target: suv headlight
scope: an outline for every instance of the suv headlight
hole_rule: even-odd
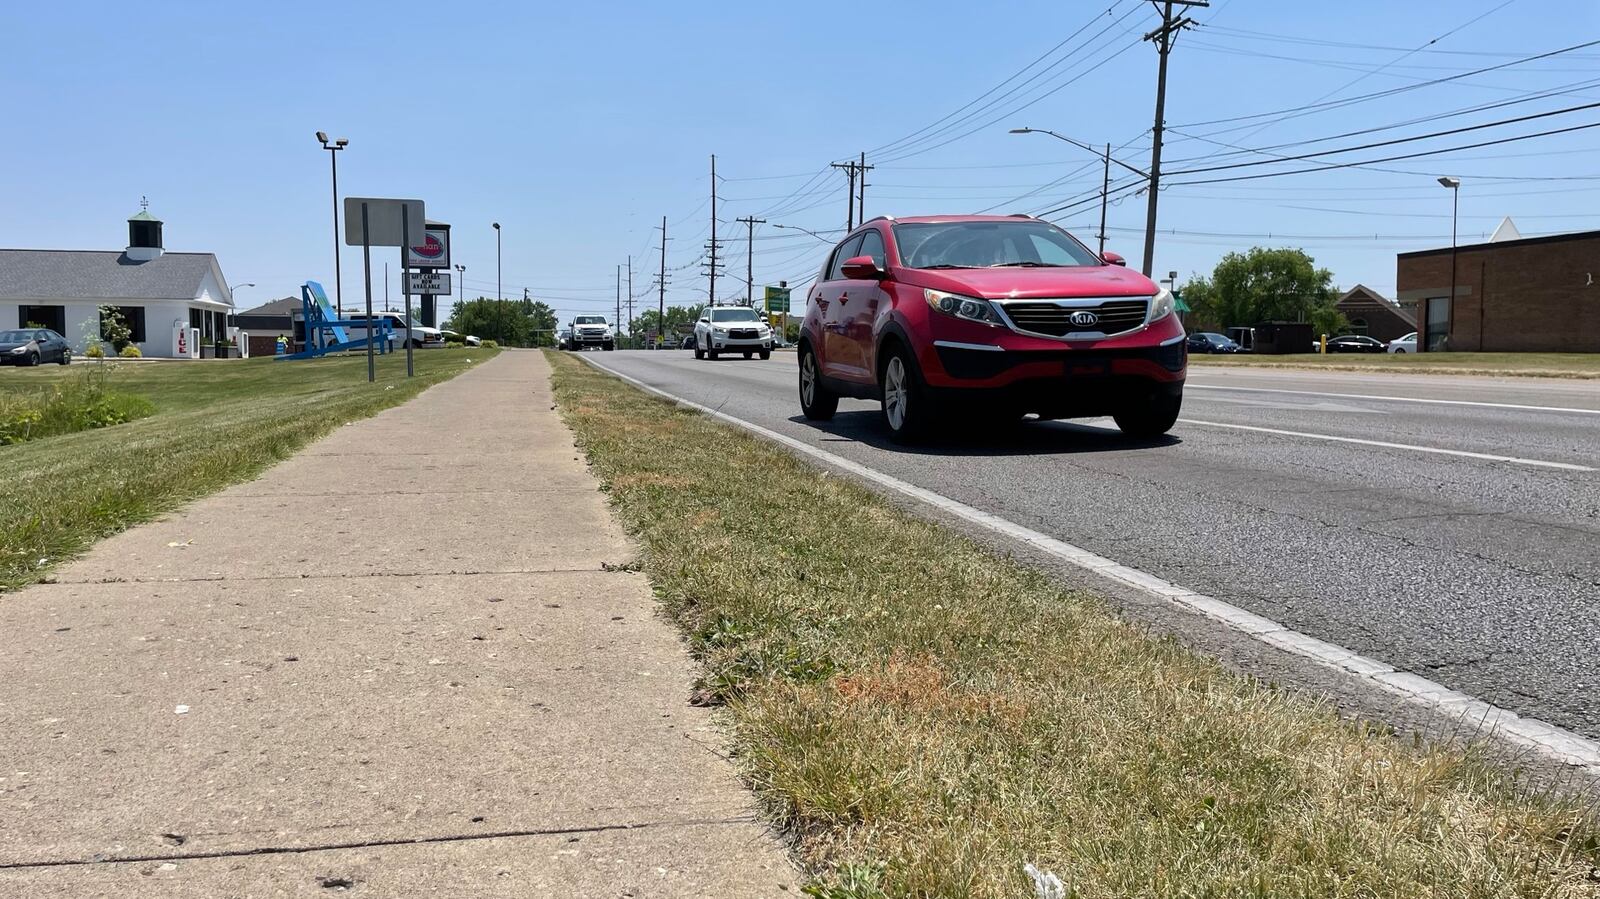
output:
[[[1149,321],[1153,323],[1174,312],[1175,304],[1173,296],[1170,290],[1163,287],[1153,299],[1150,308]]]
[[[1003,323],[994,307],[986,300],[948,293],[931,289],[924,289],[924,296],[929,305],[940,312],[971,321],[997,326]]]

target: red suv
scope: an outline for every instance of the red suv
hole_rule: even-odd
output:
[[[1186,334],[1175,313],[1171,293],[1126,267],[1114,253],[1102,260],[1068,233],[1047,222],[1027,216],[938,216],[871,220],[858,227],[832,251],[809,295],[799,346],[799,390],[803,413],[810,419],[831,419],[841,396],[881,400],[883,421],[894,439],[905,442],[923,434],[937,419],[962,413],[1018,418],[1030,412],[1046,419],[1110,415],[1129,436],[1150,437],[1168,432],[1179,414],[1187,362]]]

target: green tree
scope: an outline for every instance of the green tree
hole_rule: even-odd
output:
[[[485,339],[492,339],[504,346],[554,346],[554,335],[557,325],[557,316],[554,309],[542,301],[507,300],[503,301],[481,297],[455,303],[445,324],[448,329]]]
[[[1219,330],[1232,326],[1245,326],[1264,321],[1308,321],[1320,333],[1335,333],[1343,328],[1343,317],[1333,308],[1337,298],[1330,270],[1315,267],[1314,259],[1302,250],[1286,248],[1272,249],[1256,247],[1245,253],[1228,253],[1216,266],[1210,278],[1193,278],[1181,288],[1181,294],[1192,310],[1188,322],[1191,330]]]
[[[667,336],[668,346],[673,343],[673,335],[680,329],[688,331],[697,319],[700,306],[668,306],[664,317],[665,325],[664,332]],[[630,331],[643,339],[644,335],[656,333],[663,318],[656,309],[647,309],[634,319]]]

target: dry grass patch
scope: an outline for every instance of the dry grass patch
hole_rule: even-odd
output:
[[[644,569],[705,668],[699,699],[726,703],[745,776],[818,877],[811,894],[831,899],[888,896],[1020,897],[1033,894],[1023,863],[1057,873],[1075,896],[1600,897],[1600,851],[1592,810],[1576,799],[1535,795],[1470,751],[1396,741],[1385,727],[1347,722],[1315,703],[1268,688],[1124,622],[1092,597],[1066,591],[1041,573],[1009,561],[943,527],[909,516],[853,482],[825,474],[750,436],[647,396],[570,358],[554,357],[556,397],[626,523],[645,548]],[[689,483],[665,490],[662,477]]]

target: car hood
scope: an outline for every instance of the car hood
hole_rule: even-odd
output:
[[[900,269],[896,279],[910,284],[988,299],[1010,299],[1151,296],[1160,291],[1155,283],[1138,272],[1116,265],[1046,268],[920,269]]]
[[[24,341],[22,342],[0,342],[0,352],[8,352],[16,348],[30,345],[34,341]]]

